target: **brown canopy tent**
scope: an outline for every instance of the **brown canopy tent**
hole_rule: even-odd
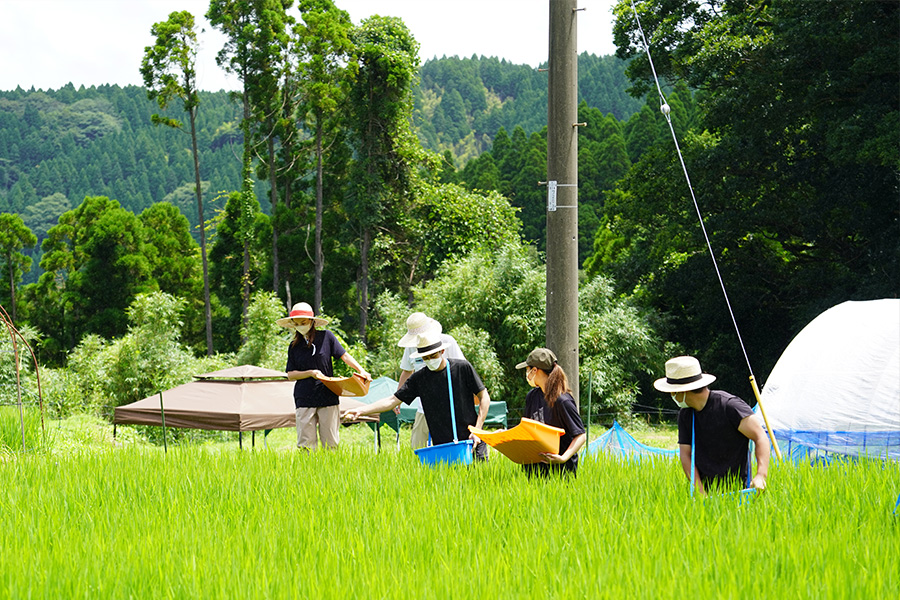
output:
[[[294,381],[289,381],[283,372],[246,365],[195,376],[196,380],[170,389],[141,400],[114,409],[114,424],[161,425],[169,427],[243,432],[274,429],[295,426],[295,410],[293,398]],[[341,397],[341,410],[346,410],[362,404],[353,398]]]

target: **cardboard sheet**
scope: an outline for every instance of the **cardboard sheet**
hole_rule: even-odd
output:
[[[524,417],[517,426],[511,429],[494,432],[485,431],[469,425],[469,430],[480,439],[518,464],[528,464],[544,462],[543,453],[550,453],[557,454],[559,450],[559,438],[566,432],[562,429],[550,426]]]

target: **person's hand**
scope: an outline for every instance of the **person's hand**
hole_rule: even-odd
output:
[[[560,464],[566,462],[560,455],[551,453],[541,453],[541,455],[544,459],[547,464],[555,463]]]
[[[310,372],[310,377],[317,379],[323,378],[323,374],[320,370],[316,369]]]
[[[753,477],[750,484],[750,488],[755,489],[761,492],[765,491],[766,487],[766,477],[762,475],[758,474]]]
[[[341,413],[341,422],[353,422],[358,420],[360,416],[359,410],[350,409]]]
[[[399,415],[400,413],[400,406],[398,405],[392,409],[395,415]]]
[[[371,376],[367,371],[363,370],[356,373],[360,376],[365,380],[369,381],[373,381]]]
[[[474,453],[477,447],[481,441],[474,433],[470,433],[469,437],[468,439],[472,441],[472,452]]]

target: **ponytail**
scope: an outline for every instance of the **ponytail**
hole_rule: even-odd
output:
[[[545,399],[550,407],[553,407],[558,397],[565,393],[571,392],[566,374],[562,368],[555,362],[552,370],[547,372],[548,378],[545,387]]]

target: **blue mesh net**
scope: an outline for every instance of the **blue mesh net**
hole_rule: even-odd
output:
[[[900,431],[872,431],[862,432],[840,431],[810,431],[776,430],[775,435],[783,456],[795,462],[807,461],[816,462],[828,462],[835,456],[862,457],[895,460],[900,460]]]
[[[645,458],[663,457],[668,458],[676,457],[679,451],[652,447],[638,441],[626,431],[615,421],[611,428],[597,439],[589,444],[586,450],[586,455],[595,455],[603,452],[621,458],[632,460],[641,460]]]

